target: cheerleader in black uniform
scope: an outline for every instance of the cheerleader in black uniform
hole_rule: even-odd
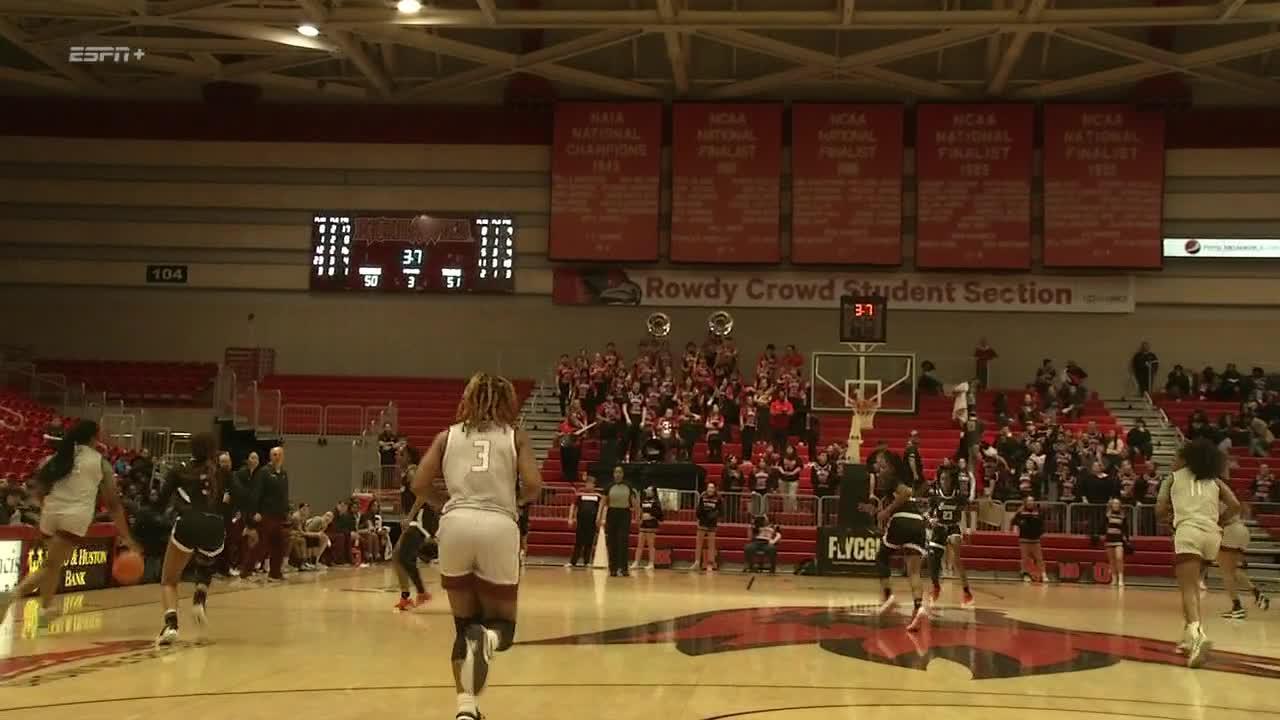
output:
[[[709,572],[715,569],[717,552],[716,537],[719,519],[722,512],[722,501],[714,483],[708,483],[705,490],[699,498],[696,513],[698,523],[695,542],[695,554],[692,569],[697,570],[701,568]],[[701,562],[704,546],[707,554],[705,565]]]
[[[655,540],[658,529],[664,518],[662,506],[654,486],[649,486],[644,490],[640,503],[639,537],[635,560],[633,567],[640,569],[652,569],[656,560]],[[642,560],[646,546],[649,552],[649,566],[643,566]]]
[[[200,433],[191,438],[191,459],[170,470],[160,491],[156,504],[159,509],[166,509],[172,499],[179,514],[172,531],[163,563],[161,586],[164,625],[156,641],[159,646],[172,645],[178,638],[178,596],[177,587],[188,564],[194,555],[196,580],[192,611],[197,625],[203,627],[207,622],[206,601],[216,559],[224,549],[225,529],[222,513],[223,497],[230,479],[230,472],[219,468],[214,462],[215,444],[211,433]]]
[[[1125,545],[1128,535],[1126,525],[1127,518],[1124,506],[1119,498],[1111,498],[1108,504],[1106,516],[1107,524],[1105,538],[1107,557],[1112,569],[1116,587],[1124,588],[1124,563]]]
[[[927,553],[927,538],[926,519],[911,485],[912,477],[906,462],[894,453],[886,451],[877,459],[877,482],[883,494],[882,505],[878,518],[885,530],[877,556],[877,569],[884,599],[879,611],[882,616],[892,611],[898,606],[890,582],[890,561],[892,553],[900,551],[903,556],[912,592],[914,607],[907,631],[918,631],[928,617],[923,605],[923,583],[921,575],[922,562]]]
[[[1027,570],[1029,566],[1034,572],[1036,582],[1042,582],[1045,576],[1045,564],[1041,542],[1043,531],[1043,520],[1033,495],[1024,497],[1022,506],[1011,520],[1011,527],[1017,528],[1019,535],[1019,543],[1022,574],[1024,582],[1031,582],[1033,578],[1032,573]]]

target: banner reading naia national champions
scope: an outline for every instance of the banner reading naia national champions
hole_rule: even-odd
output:
[[[604,304],[618,305],[714,307],[835,308],[843,294],[877,294],[886,296],[894,309],[952,311],[1114,313],[1131,313],[1135,306],[1133,277],[1124,275],[1085,277],[1033,275],[993,276],[886,273],[724,272],[663,269],[583,269],[559,268],[554,271],[552,293],[555,304],[570,305]]]

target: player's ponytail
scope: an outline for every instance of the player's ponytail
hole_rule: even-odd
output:
[[[73,470],[78,446],[91,444],[98,434],[99,426],[92,421],[82,420],[72,427],[58,443],[55,453],[43,466],[38,473],[36,480],[43,488],[46,493],[59,481],[69,475]]]

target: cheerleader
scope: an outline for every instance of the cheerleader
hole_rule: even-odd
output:
[[[1124,560],[1125,546],[1128,536],[1125,510],[1119,498],[1112,497],[1108,503],[1106,517],[1105,543],[1108,561],[1111,566],[1117,588],[1124,588]]]
[[[662,506],[654,486],[648,486],[643,492],[640,504],[639,538],[633,567],[637,569],[653,569],[656,559],[655,541],[657,532],[664,518]],[[649,563],[646,567],[642,562],[646,546],[649,553]]]
[[[1024,582],[1043,582],[1045,575],[1045,564],[1041,542],[1043,531],[1043,520],[1034,497],[1026,495],[1023,499],[1023,504],[1011,519],[1011,528],[1016,528],[1019,536],[1020,563]]]
[[[754,392],[750,387],[743,390],[743,397],[740,408],[739,426],[741,431],[742,457],[747,458],[754,456],[754,442],[759,420],[759,406],[756,401]]]
[[[719,519],[722,513],[723,503],[718,493],[715,483],[708,483],[698,502],[696,513],[697,519],[697,527],[695,543],[695,552],[692,569],[703,569],[709,573],[715,570],[717,552],[716,537]],[[705,567],[702,562],[704,546],[707,554]]]

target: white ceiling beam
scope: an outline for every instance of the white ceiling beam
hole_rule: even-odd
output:
[[[1076,29],[1059,34],[1064,38],[1097,49],[1105,50],[1140,61],[1136,64],[1025,88],[1015,93],[1015,97],[1033,99],[1061,96],[1133,82],[1171,72],[1185,73],[1273,98],[1280,97],[1280,83],[1265,78],[1219,66],[1215,64],[1263,53],[1280,47],[1280,32],[1233,42],[1194,52],[1180,55],[1112,35],[1101,31]]]
[[[977,41],[989,36],[994,30],[963,28],[935,33],[865,51],[854,53],[837,60],[833,57],[818,53],[828,59],[821,64],[812,64],[764,75],[751,79],[722,86],[709,92],[709,97],[716,99],[739,97],[823,75],[892,63],[907,58]],[[761,41],[778,42],[749,33],[753,43]],[[805,50],[782,42],[795,50]]]
[[[341,52],[379,93],[383,98],[390,98],[394,93],[394,84],[383,70],[365,51],[359,39],[349,32],[342,30],[327,31]],[[309,20],[322,28],[328,19],[329,10],[318,0],[297,0]]]
[[[170,17],[201,10],[216,8],[232,5],[237,0],[169,0],[165,2],[159,2],[152,0],[147,5],[147,15],[154,17]]]
[[[1280,35],[1274,33],[1237,41],[1182,55],[1164,50],[1099,30],[1085,29],[1074,29],[1063,34],[1070,40],[1100,50],[1108,51],[1171,71],[1184,73],[1254,92],[1280,97],[1280,85],[1260,77],[1218,66],[1217,64],[1241,58],[1257,55],[1280,46]]]
[[[185,17],[166,20],[165,24],[197,30],[208,33],[261,41],[280,46],[308,49],[336,53],[339,49],[336,45],[322,38],[308,38],[294,31],[247,22],[212,21],[198,20]]]
[[[7,67],[0,66],[0,81],[10,81],[29,86],[42,88],[70,94],[78,94],[82,92],[80,86],[64,77],[52,74],[31,72]]]
[[[267,72],[256,72],[239,75],[244,81],[264,85],[354,99],[367,98],[369,93],[363,88],[341,83],[325,82]],[[148,54],[136,63],[157,70],[200,80],[216,80],[220,78],[208,74],[200,63],[157,55]],[[223,73],[237,65],[223,67]]]
[[[841,24],[847,26],[853,23],[856,10],[855,5],[857,0],[841,0],[840,6],[841,16]]]
[[[1219,4],[1220,12],[1218,18],[1222,22],[1230,19],[1236,15],[1248,0],[1222,0]]]
[[[685,39],[682,34],[673,30],[664,30],[663,35],[667,57],[672,71],[673,80],[678,94],[683,95],[687,94],[689,89],[689,81],[688,62],[685,50]],[[665,25],[673,24],[679,22],[673,0],[657,0],[658,13]]]
[[[997,96],[1002,94],[1007,87],[1010,76],[1032,35],[1032,31],[1024,30],[1017,30],[1014,35],[995,69],[987,88],[987,94]],[[1022,17],[1028,22],[1034,22],[1046,8],[1048,0],[1029,0],[1022,9]]]
[[[570,58],[634,39],[644,34],[636,30],[605,30],[560,43],[518,56],[513,67],[484,66],[463,71],[401,92],[400,99],[408,99],[435,92],[489,82],[520,72],[526,72],[543,65],[561,62]]]
[[[446,38],[421,31],[411,31],[392,27],[380,26],[367,31],[381,39],[431,52],[437,52],[483,65],[500,67],[541,76],[545,78],[583,87],[588,87],[619,95],[652,98],[660,98],[664,94],[657,88],[640,83],[549,63],[529,67],[521,66],[519,55]]]
[[[68,62],[67,47],[50,48],[30,41],[23,31],[8,19],[0,18],[0,36],[78,86],[83,91],[99,94],[111,94],[111,90],[83,69]]]
[[[480,11],[485,17],[487,21],[490,25],[496,25],[498,22],[498,12],[494,0],[475,0]]]
[[[937,99],[959,99],[970,97],[970,94],[959,88],[934,81],[913,76],[879,67],[869,66],[839,73],[859,79],[869,80],[885,86],[908,90],[918,96]]]
[[[1024,29],[1039,33],[1074,27],[1189,25],[1280,22],[1280,2],[1252,0],[1223,22],[1219,5],[1094,7],[1060,7],[1046,10],[1036,24],[1021,22],[1017,10],[963,9],[941,13],[936,10],[857,10],[852,29],[936,30],[942,28],[985,28],[1011,32]],[[330,13],[329,27],[350,30],[377,25],[520,29],[538,28],[579,29],[639,28],[654,32],[664,25],[656,10],[502,10],[495,25],[479,10],[452,10],[439,8],[414,16],[397,13],[393,8],[343,7]],[[843,7],[826,10],[688,10],[679,14],[679,29],[688,31],[724,27],[743,29],[808,29],[829,30],[843,21]],[[38,17],[81,19],[120,19],[118,14],[50,0],[0,0],[0,12]],[[269,7],[214,7],[189,13],[185,18],[293,25],[298,19],[295,8]]]

